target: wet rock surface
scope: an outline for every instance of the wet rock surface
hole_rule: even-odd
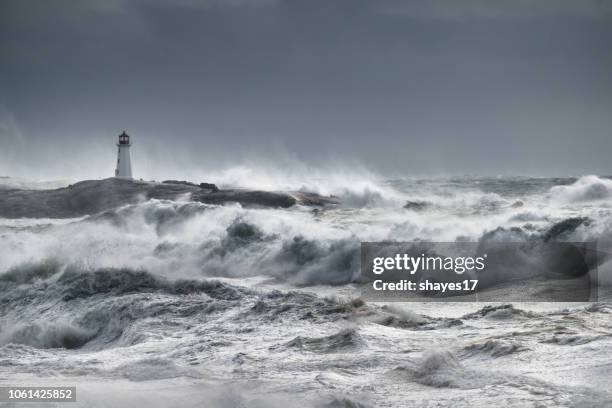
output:
[[[185,197],[194,201],[210,204],[238,203],[244,206],[253,207],[287,208],[298,204],[312,206],[321,206],[338,203],[333,199],[313,194],[262,191],[239,189],[219,189],[213,184],[207,183],[195,184],[187,182],[167,180],[162,183],[113,178],[99,180],[85,180],[63,188],[44,190],[4,189],[0,195],[0,217],[7,218],[68,218],[88,215],[149,199],[164,199],[173,200]]]

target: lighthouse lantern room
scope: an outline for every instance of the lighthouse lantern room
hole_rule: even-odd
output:
[[[117,164],[115,172],[115,176],[119,178],[132,178],[132,174],[130,152],[131,143],[130,142],[130,138],[124,130],[119,136],[117,162]]]

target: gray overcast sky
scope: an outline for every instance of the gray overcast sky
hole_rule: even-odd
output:
[[[366,0],[132,0],[64,1],[4,0],[0,2],[0,175],[48,177],[98,177],[113,174],[116,135],[125,128],[134,138],[135,174],[147,177],[181,176],[255,161],[285,167],[293,160],[312,167],[359,164],[388,175],[476,174],[610,174],[612,145],[612,1],[604,0],[424,0],[420,1]]]

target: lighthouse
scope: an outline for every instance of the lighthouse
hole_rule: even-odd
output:
[[[130,138],[124,130],[119,136],[117,162],[117,164],[115,172],[115,176],[119,178],[132,178],[132,174],[130,152],[131,143],[130,142]]]

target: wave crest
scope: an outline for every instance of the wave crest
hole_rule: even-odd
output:
[[[84,345],[96,335],[95,331],[86,329],[66,322],[56,322],[52,323],[38,322],[30,324],[18,324],[4,329],[0,335],[0,345],[11,344],[21,344],[41,349],[56,348],[76,349]]]
[[[587,175],[580,178],[572,184],[552,187],[549,194],[552,201],[563,204],[567,204],[594,201],[604,200],[612,198],[612,180],[592,175]]]

